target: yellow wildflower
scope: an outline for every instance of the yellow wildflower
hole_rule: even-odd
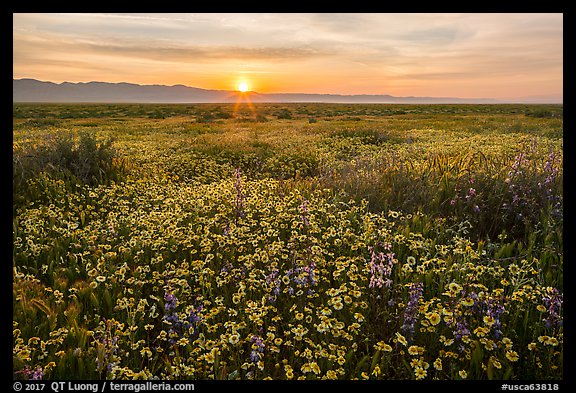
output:
[[[491,316],[484,316],[483,318],[483,322],[488,326],[490,327],[495,323],[495,319]]]
[[[520,359],[516,351],[507,351],[506,354],[507,359],[513,362],[515,362]]]
[[[405,346],[407,345],[407,341],[405,337],[401,334],[397,332],[396,334],[397,340],[400,343]]]
[[[378,343],[374,345],[374,347],[376,350],[380,350],[385,352],[389,352],[392,351],[392,347],[388,344],[383,341],[379,341]]]
[[[414,370],[414,372],[416,379],[420,380],[425,378],[427,374],[427,372],[424,368],[417,366]]]
[[[433,365],[436,370],[441,371],[442,371],[442,362],[440,358],[438,358],[434,361]]]

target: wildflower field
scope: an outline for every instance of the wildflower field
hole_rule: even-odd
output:
[[[15,379],[317,379],[448,380],[471,379],[557,380],[563,379],[563,109],[562,105],[379,105],[311,104],[199,105],[13,105],[13,374]]]

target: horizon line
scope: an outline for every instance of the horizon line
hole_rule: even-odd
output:
[[[283,92],[270,92],[264,93],[252,90],[244,92],[237,90],[229,89],[229,90],[205,88],[187,85],[181,83],[170,85],[157,83],[151,84],[143,84],[125,81],[119,82],[100,81],[95,80],[76,82],[66,81],[58,82],[27,77],[17,78],[13,77],[13,81],[29,80],[44,83],[48,83],[60,86],[64,84],[83,85],[94,83],[98,83],[116,85],[129,85],[143,87],[182,87],[210,92],[219,92],[246,95],[254,94],[262,96],[272,96],[276,95],[291,96],[313,96],[350,97],[379,97],[386,96],[391,98],[406,99],[429,99],[440,100],[445,99],[489,101],[494,101],[493,104],[506,104],[510,103],[527,104],[563,104],[563,94],[542,94],[508,98],[480,97],[471,97],[427,96],[395,96],[388,93],[380,93],[376,94],[368,93],[319,93]],[[541,98],[539,97],[557,100],[553,102],[542,102],[532,101],[526,102],[526,100]],[[85,103],[101,103],[103,102],[87,101]],[[302,103],[314,103],[311,101],[302,101]],[[363,103],[361,102],[341,102],[344,103]],[[390,103],[393,104],[404,104],[402,103]],[[139,101],[134,101],[134,103],[139,103]],[[322,103],[322,101],[317,101],[317,103]],[[369,102],[376,104],[379,102]],[[289,101],[295,103],[297,101]],[[115,103],[111,100],[110,103]]]

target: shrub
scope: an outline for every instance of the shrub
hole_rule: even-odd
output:
[[[258,113],[257,115],[256,113],[256,122],[267,122],[268,120],[268,118],[264,115]]]
[[[58,126],[60,123],[60,121],[55,119],[46,118],[44,119],[31,119],[25,122],[24,125],[30,127],[45,128]]]
[[[293,119],[292,114],[288,109],[284,108],[281,109],[275,113],[278,119]]]
[[[547,118],[562,117],[562,113],[556,113],[552,111],[544,109],[540,109],[527,113],[526,115],[530,117],[541,118]]]
[[[76,142],[71,133],[61,133],[57,135],[49,135],[44,143],[32,146],[26,149],[16,146],[16,151],[13,152],[13,194],[15,207],[32,197],[44,194],[32,189],[43,183],[35,181],[41,177],[50,177],[64,181],[69,188],[74,188],[78,183],[90,185],[105,184],[119,180],[127,171],[126,163],[120,156],[118,151],[113,147],[114,140],[110,138],[100,142],[94,133],[82,132]]]

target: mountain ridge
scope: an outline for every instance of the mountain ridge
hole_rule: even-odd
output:
[[[225,90],[213,90],[181,85],[143,85],[125,82],[114,83],[97,81],[83,82],[67,82],[57,83],[29,78],[13,79],[13,102],[65,103],[236,103],[241,97],[239,91]],[[249,98],[251,102],[283,103],[313,102],[338,103],[365,103],[454,104],[462,103],[473,104],[494,104],[514,102],[519,103],[537,103],[519,99],[518,101],[498,100],[491,98],[424,97],[399,97],[386,94],[349,94],[297,93],[267,93],[249,92]],[[541,99],[542,103],[562,103],[548,101]]]

